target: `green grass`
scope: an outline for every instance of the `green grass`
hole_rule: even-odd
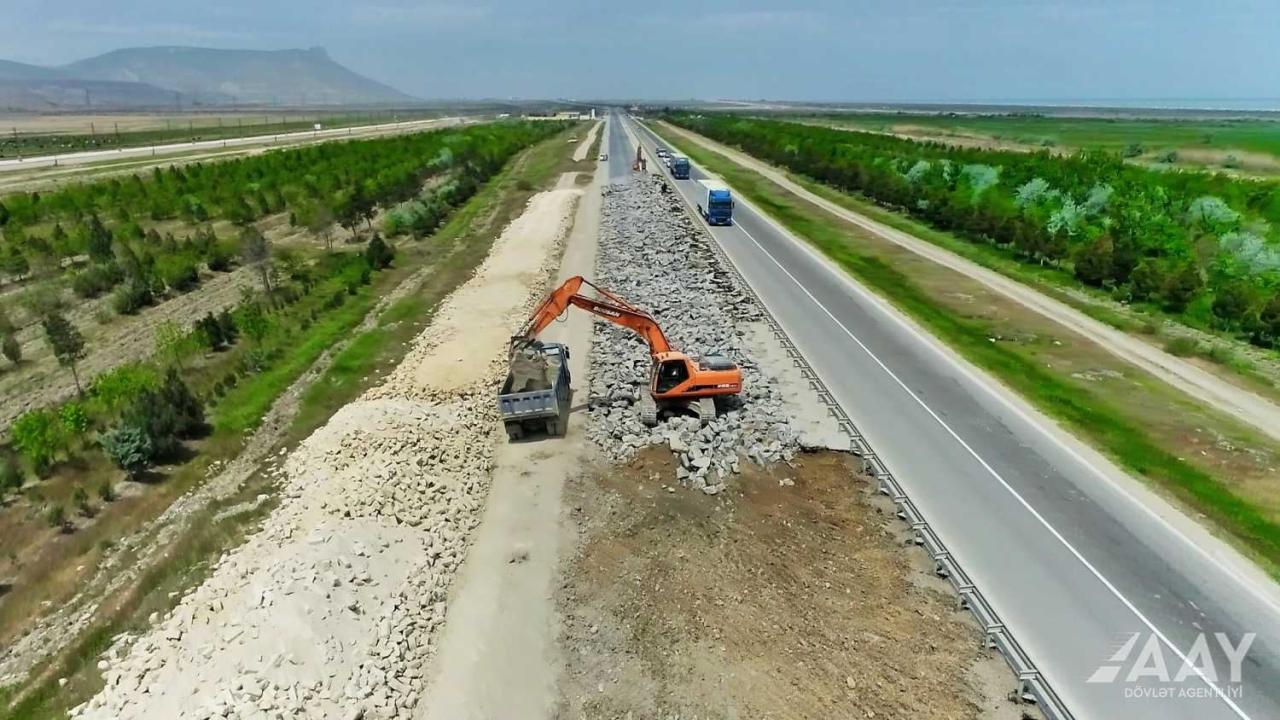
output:
[[[361,323],[378,299],[369,287],[365,287],[338,308],[330,312],[309,328],[302,342],[292,347],[265,371],[248,377],[219,401],[212,412],[214,426],[218,432],[242,433],[255,428],[277,398],[330,347]]]
[[[1142,428],[1131,423],[1120,408],[1084,387],[1060,377],[1007,343],[991,343],[989,338],[1000,333],[998,327],[987,321],[962,318],[943,310],[911,278],[853,245],[837,220],[813,211],[809,205],[757,174],[697,145],[682,140],[672,143],[696,161],[716,173],[789,230],[811,243],[860,281],[879,293],[971,362],[994,375],[1039,408],[1115,459],[1121,466],[1168,489],[1208,517],[1272,566],[1280,560],[1280,525],[1206,473],[1159,446]]]
[[[1029,116],[960,116],[914,115],[824,115],[795,118],[811,122],[820,120],[828,124],[881,132],[891,131],[896,124],[935,129],[940,132],[983,136],[1006,142],[1047,147],[1063,146],[1118,151],[1132,144],[1139,144],[1147,151],[1184,148],[1224,150],[1238,149],[1280,156],[1280,122],[1259,119],[1217,120],[1172,119],[1168,120],[1041,117]]]

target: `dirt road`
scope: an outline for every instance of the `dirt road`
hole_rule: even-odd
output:
[[[572,156],[573,160],[579,162],[583,161],[587,159],[587,155],[594,142],[597,135],[604,124],[603,119],[593,125],[586,136],[579,142]]]
[[[1273,438],[1280,439],[1280,407],[1248,390],[1234,385],[1184,359],[1172,355],[1141,340],[1094,319],[1075,309],[1005,276],[925,241],[851,211],[813,193],[789,178],[784,171],[724,145],[666,123],[661,123],[665,130],[722,155],[740,165],[760,174],[794,194],[830,213],[911,251],[963,274],[1030,309],[1072,330],[1088,337],[1110,353],[1143,369],[1200,401],[1258,429]]]
[[[559,623],[553,599],[562,546],[567,545],[561,521],[563,483],[580,469],[588,454],[584,430],[592,320],[584,313],[572,313],[550,327],[541,337],[569,345],[574,407],[564,438],[535,437],[517,444],[498,439],[488,505],[453,591],[432,678],[416,717],[425,720],[459,720],[489,718],[515,720],[547,718],[554,707],[560,662],[556,640]],[[593,274],[600,205],[599,180],[584,189],[555,283],[577,274]]]

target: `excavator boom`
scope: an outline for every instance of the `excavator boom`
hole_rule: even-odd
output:
[[[533,314],[516,339],[533,339],[571,305],[581,308],[597,316],[631,329],[645,339],[649,346],[651,354],[667,353],[671,350],[670,344],[656,321],[649,314],[579,276],[574,276],[565,281],[561,286],[552,292]],[[578,293],[583,285],[593,288],[603,299],[591,298]]]
[[[742,391],[742,370],[729,359],[717,356],[694,358],[673,349],[655,319],[643,310],[575,275],[553,291],[534,312],[519,334],[512,338],[512,357],[536,343],[537,336],[571,306],[576,306],[611,322],[631,329],[647,341],[652,359],[648,396],[641,399],[640,419],[650,426],[656,423],[660,412],[693,412],[705,422],[716,415],[715,398],[736,395]],[[580,292],[583,285],[593,288],[600,297],[588,297]]]

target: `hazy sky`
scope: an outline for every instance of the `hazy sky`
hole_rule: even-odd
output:
[[[0,0],[1,58],[54,65],[127,45],[181,45],[265,49],[321,45],[345,65],[420,97],[739,98],[869,101],[976,101],[1010,99],[1254,98],[1280,96],[1280,0],[864,0],[588,2],[584,0],[215,0],[203,3],[185,0]]]

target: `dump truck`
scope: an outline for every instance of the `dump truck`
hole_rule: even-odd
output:
[[[731,225],[734,203],[729,187],[718,180],[704,179],[698,181],[706,195],[704,199],[697,204],[697,210],[709,225]]]
[[[531,433],[544,432],[549,436],[562,436],[566,433],[571,399],[569,361],[569,347],[558,343],[544,343],[536,340],[513,343],[510,355],[510,369],[498,396],[498,409],[510,441],[517,441]]]

